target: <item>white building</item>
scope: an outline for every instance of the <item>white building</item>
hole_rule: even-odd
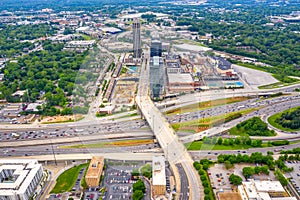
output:
[[[96,42],[95,40],[80,40],[78,41],[69,41],[66,45],[66,47],[73,48],[90,48],[97,43]]]
[[[0,200],[28,200],[34,193],[43,175],[43,169],[41,164],[38,164],[37,160],[27,159],[4,159],[0,161]]]
[[[294,197],[289,197],[288,194],[283,187],[279,181],[258,181],[250,179],[250,180],[246,182],[242,182],[242,185],[238,186],[238,188],[239,192],[242,197],[242,200],[296,200],[296,198]]]
[[[152,177],[153,175],[152,182],[154,195],[165,195],[166,189],[166,183],[165,164],[165,158],[162,156],[155,156],[153,157],[152,166],[152,171],[153,169]]]

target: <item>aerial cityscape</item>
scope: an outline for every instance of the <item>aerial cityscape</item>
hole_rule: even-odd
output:
[[[1,0],[0,8],[0,200],[300,200],[300,0],[141,0],[137,1],[131,0]]]

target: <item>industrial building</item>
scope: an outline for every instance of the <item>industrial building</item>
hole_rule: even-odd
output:
[[[238,186],[238,188],[239,192],[242,197],[243,200],[256,200],[260,199],[269,200],[296,200],[296,198],[294,197],[289,197],[288,193],[285,190],[279,181],[259,181],[251,179],[250,180],[246,182],[242,182],[242,185]]]
[[[104,164],[104,158],[102,157],[92,157],[92,158],[85,177],[86,182],[89,187],[97,187],[99,185],[100,179],[102,172]]]
[[[35,191],[41,180],[43,175],[43,169],[41,164],[38,164],[37,160],[27,159],[4,159],[0,161],[0,200],[27,200],[34,195]]]
[[[165,195],[166,191],[166,183],[165,164],[165,160],[164,156],[154,156],[153,158],[152,165],[152,169],[153,171],[152,176],[153,176],[152,180],[153,192],[154,196]]]
[[[141,26],[139,18],[135,18],[133,21],[132,28],[133,26],[133,46],[134,58],[141,58],[142,51],[141,46],[141,35],[140,30]]]

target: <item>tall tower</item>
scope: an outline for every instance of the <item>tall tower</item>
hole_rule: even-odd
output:
[[[140,26],[141,28],[140,20],[137,18],[136,17],[133,21],[133,44],[134,58],[141,58],[142,51],[141,46],[141,41]]]

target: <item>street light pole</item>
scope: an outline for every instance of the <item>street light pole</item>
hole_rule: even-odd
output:
[[[52,151],[54,158],[55,164],[57,167],[57,162],[54,150],[52,139],[51,140],[51,145]]]

